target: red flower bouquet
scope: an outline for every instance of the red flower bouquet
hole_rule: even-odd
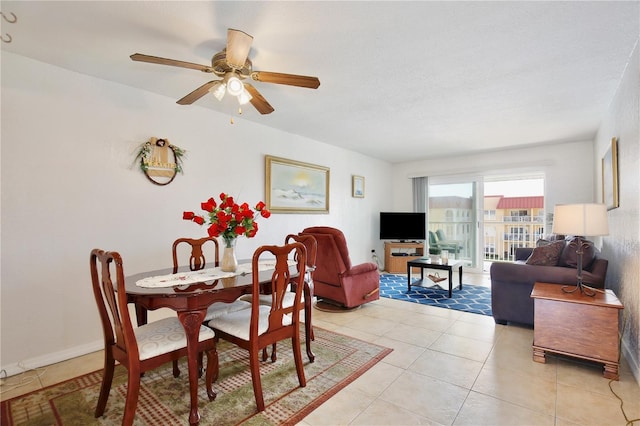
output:
[[[230,247],[235,239],[240,236],[246,236],[248,239],[254,237],[258,231],[258,225],[256,221],[256,211],[265,219],[270,217],[271,213],[266,207],[265,203],[261,201],[255,206],[255,211],[249,207],[248,203],[237,204],[233,198],[222,192],[219,197],[221,201],[218,205],[213,197],[201,204],[201,208],[207,212],[205,215],[197,215],[193,212],[187,211],[183,212],[183,219],[192,221],[202,226],[207,220],[210,225],[207,231],[209,236],[215,237],[222,236],[227,247]]]

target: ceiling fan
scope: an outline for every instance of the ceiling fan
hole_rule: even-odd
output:
[[[252,84],[241,81],[248,78],[254,81],[317,89],[321,83],[317,77],[261,71],[253,71],[252,62],[247,58],[254,37],[239,30],[227,29],[227,47],[213,56],[211,66],[141,54],[136,53],[130,56],[131,60],[193,69],[216,75],[222,79],[209,81],[177,101],[178,104],[185,105],[191,104],[210,92],[220,101],[226,93],[236,96],[241,105],[249,102],[262,114],[269,114],[275,110]]]

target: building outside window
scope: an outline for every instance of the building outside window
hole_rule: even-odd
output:
[[[519,247],[534,247],[537,240],[544,236],[544,200],[543,196],[508,197],[500,196],[487,196],[485,200],[484,212],[485,242],[485,260],[494,260],[513,261],[515,257],[515,249]]]

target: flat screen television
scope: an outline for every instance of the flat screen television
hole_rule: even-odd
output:
[[[426,239],[426,213],[408,212],[380,212],[380,239],[384,240],[415,241]]]

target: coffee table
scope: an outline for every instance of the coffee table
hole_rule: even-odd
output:
[[[456,262],[444,264],[437,263],[433,263],[428,259],[417,259],[408,261],[407,264],[408,291],[410,291],[412,285],[421,285],[424,281],[424,269],[431,269],[448,271],[448,297],[452,298],[452,289],[453,283],[452,276],[454,268],[458,268],[459,274],[459,289],[462,290],[462,274],[463,262]],[[412,283],[411,276],[411,271],[413,267],[420,268],[420,280]],[[425,286],[429,288],[434,286]],[[439,287],[441,286],[435,284]]]

